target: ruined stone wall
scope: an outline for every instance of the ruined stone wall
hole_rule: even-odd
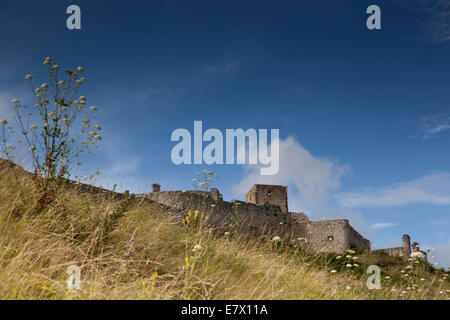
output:
[[[272,185],[268,185],[256,184],[251,189],[246,195],[246,202],[255,204],[259,205],[270,204],[275,205],[280,207],[283,212],[288,212],[287,186]]]
[[[351,227],[348,220],[344,219],[340,220],[309,221],[304,236],[306,239],[305,249],[313,253],[322,252],[328,252],[341,253],[348,249],[359,249],[370,250],[370,242],[364,238]]]
[[[232,202],[224,201],[218,196],[216,191],[211,193],[199,191],[161,191],[163,192],[150,193],[145,195],[146,198],[173,208],[179,213],[181,218],[190,210],[197,210],[201,213],[205,213],[208,226],[220,229],[224,231],[242,231],[255,236],[264,235],[268,237],[279,236],[286,240],[292,236],[292,230],[295,224],[290,214],[281,210],[280,207],[269,204],[259,205],[233,200]]]
[[[268,237],[278,236],[288,241],[300,238],[305,238],[306,242],[301,244],[302,248],[313,253],[320,252],[330,252],[341,253],[348,249],[354,248],[370,250],[370,242],[364,238],[352,228],[347,220],[309,221],[306,215],[300,212],[283,212],[279,206],[267,203],[260,205],[235,200],[231,202],[223,201],[217,189],[211,192],[193,191],[165,191],[151,193],[144,195],[149,199],[175,209],[182,218],[190,210],[199,210],[200,213],[204,212],[208,217],[208,225],[225,231],[237,231],[258,236],[264,235]]]
[[[379,249],[375,251],[381,251],[385,252],[390,256],[398,256],[402,254],[403,254],[403,247],[395,247],[393,248]]]

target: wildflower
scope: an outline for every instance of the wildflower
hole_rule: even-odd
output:
[[[0,124],[5,125],[8,123],[6,119],[0,119]]]
[[[191,180],[194,182],[198,181],[198,179],[195,179],[195,178]]]
[[[401,270],[401,273],[405,273],[405,270]]]
[[[304,242],[305,240],[305,238],[298,238],[297,240],[301,242]]]
[[[400,257],[404,257],[404,254],[403,253],[398,256]]]
[[[355,267],[359,267],[359,265],[357,264],[352,265]]]
[[[52,69],[56,69],[55,70],[59,69],[59,65],[56,65],[56,64],[52,66]]]
[[[217,206],[215,204],[211,204],[212,209],[213,208]]]
[[[87,80],[85,77],[80,78],[81,81],[84,82]]]
[[[392,278],[389,276],[385,276],[386,277],[384,278],[388,280]]]
[[[44,60],[43,64],[46,65],[50,64],[51,63],[47,60]]]
[[[33,78],[33,75],[29,74],[28,73],[25,77],[25,79],[27,79],[28,80]]]
[[[50,125],[48,123],[44,123],[43,127],[46,128]]]
[[[80,96],[79,99],[82,100],[86,100],[86,97],[84,96]]]
[[[342,256],[337,256],[336,259],[338,260],[342,258]]]
[[[40,86],[43,88],[48,88],[48,85],[45,83],[44,83]]]
[[[99,140],[103,139],[102,138],[100,135],[96,135],[95,134],[94,139]]]
[[[282,222],[278,223],[281,225],[284,223]]]
[[[355,254],[355,251],[350,249],[346,250],[346,252],[350,254]]]
[[[37,127],[36,125],[32,125],[31,127],[30,125],[30,130],[34,130],[38,128]]]
[[[426,249],[427,253],[428,252],[431,250],[428,246]]]
[[[337,270],[331,270],[331,273],[337,273]]]
[[[358,257],[356,255],[354,258],[353,256],[353,260],[358,260]]]
[[[435,261],[434,265],[437,266],[440,264],[436,262]]]
[[[426,281],[426,279],[425,278],[421,278],[420,281]]]
[[[98,110],[97,109],[97,107],[95,106],[91,106],[90,109],[94,111]]]
[[[18,99],[14,99],[13,98],[12,103],[18,104],[20,101]]]
[[[414,268],[410,265],[406,266],[406,269],[412,269]]]
[[[272,241],[275,242],[281,242],[284,240],[278,236],[274,236],[276,237],[272,238]]]
[[[346,290],[351,290],[351,288],[352,287],[348,286],[347,285]]]
[[[84,68],[80,66],[79,67],[78,65],[77,70],[80,72],[84,71]]]
[[[226,232],[223,234],[227,236],[231,233],[227,231],[228,232]]]
[[[206,183],[204,182],[202,182],[197,185],[202,186],[206,185]]]
[[[194,246],[193,251],[195,252],[200,251],[204,248],[200,245],[198,244]]]
[[[352,264],[346,264],[346,267],[351,268],[352,266]]]
[[[351,259],[353,257],[350,255],[346,255],[346,258]]]
[[[37,148],[35,146],[31,146],[29,149],[31,151],[33,151]]]

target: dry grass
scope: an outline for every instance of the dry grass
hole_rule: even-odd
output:
[[[361,272],[342,270],[332,274],[331,269],[340,267],[333,255],[310,256],[289,247],[275,247],[268,243],[236,236],[218,234],[199,228],[188,228],[182,225],[178,218],[174,218],[147,203],[140,203],[101,198],[68,190],[61,191],[52,204],[41,211],[37,206],[38,194],[28,179],[22,176],[20,187],[9,170],[2,170],[0,176],[0,298],[5,299],[444,299],[448,298],[448,279],[439,282],[444,275],[439,273],[426,271],[426,281],[418,282],[418,289],[411,289],[411,283],[393,275],[393,280],[383,281],[382,290],[370,290],[366,288],[365,262],[372,264],[382,260],[390,266],[390,272],[401,269],[401,261],[385,261],[389,258],[367,254],[360,256]],[[81,290],[68,290],[66,284],[67,277],[66,271],[69,265],[81,266]]]

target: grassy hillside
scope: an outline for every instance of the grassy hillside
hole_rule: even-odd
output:
[[[441,271],[435,271],[427,265],[413,263],[381,254],[350,253],[349,257],[330,254],[311,256],[288,245],[250,239],[238,235],[218,234],[202,228],[201,223],[186,225],[181,223],[181,217],[172,217],[152,203],[105,198],[76,192],[72,189],[59,192],[52,203],[43,208],[38,205],[39,194],[28,178],[19,173],[19,185],[10,169],[2,169],[0,175],[0,298],[5,299],[449,299],[449,277]],[[383,271],[381,291],[366,289],[366,269],[369,264],[378,264]],[[72,265],[81,266],[81,289],[67,290],[67,268]],[[352,267],[346,267],[351,261]]]

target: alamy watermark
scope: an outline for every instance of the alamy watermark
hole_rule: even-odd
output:
[[[224,148],[224,134],[219,129],[211,128],[203,132],[203,125],[202,121],[194,121],[194,131],[192,136],[190,131],[183,128],[179,128],[173,131],[171,135],[171,141],[179,142],[173,148],[171,154],[172,162],[177,165],[184,164],[226,164],[230,165],[235,164],[243,164],[260,165],[260,175],[275,175],[279,169],[279,129],[270,129],[270,151],[268,147],[268,129],[261,129],[257,130],[252,128],[246,130],[240,129],[225,129],[225,151]],[[203,142],[209,142],[203,149]]]
[[[66,272],[69,276],[66,282],[67,288],[70,290],[76,289],[80,289],[81,287],[81,269],[79,266],[75,265],[71,265],[67,268]]]

